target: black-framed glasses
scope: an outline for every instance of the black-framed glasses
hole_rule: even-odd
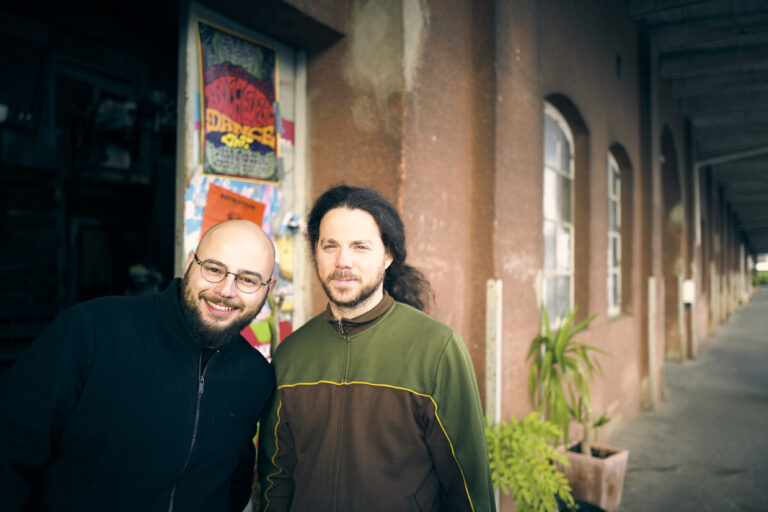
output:
[[[249,272],[242,272],[238,274],[228,271],[228,268],[223,263],[210,259],[205,260],[201,262],[196,253],[193,253],[195,261],[200,267],[200,271],[203,278],[207,281],[213,283],[217,283],[222,281],[230,274],[234,276],[235,284],[238,289],[244,293],[254,293],[271,281],[271,279],[265,282],[261,281],[261,276],[257,274]]]

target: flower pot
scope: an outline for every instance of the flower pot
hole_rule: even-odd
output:
[[[571,485],[573,498],[598,505],[607,512],[615,512],[619,510],[628,457],[628,451],[599,444],[592,444],[592,458],[580,453],[580,445],[577,444],[566,452],[571,467],[560,467]]]

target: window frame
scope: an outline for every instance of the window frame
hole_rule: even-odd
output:
[[[544,126],[542,180],[542,213],[543,217],[542,230],[544,240],[542,270],[541,303],[547,306],[547,280],[563,276],[568,278],[569,287],[566,307],[566,311],[571,311],[573,307],[574,293],[575,224],[574,220],[575,206],[575,173],[574,140],[572,129],[558,109],[546,101],[544,107]],[[547,162],[547,116],[555,122],[557,127],[567,141],[570,149],[567,169],[563,169],[562,145],[558,143],[556,147],[556,160],[560,166],[556,167]],[[558,264],[560,260],[558,253],[560,248],[557,243],[560,228],[564,228],[569,234],[569,240],[567,268],[561,268]],[[548,207],[547,170],[553,171],[558,179],[555,192],[554,218],[548,214]],[[547,222],[555,225],[555,253],[552,258],[555,267],[548,268],[546,234]],[[568,221],[562,218],[561,178],[569,181],[569,204]],[[551,311],[547,308],[550,324],[553,328],[560,327],[563,311]],[[560,140],[560,133],[556,133],[556,139]]]
[[[623,301],[622,292],[622,214],[621,189],[622,185],[621,174],[621,169],[615,156],[609,151],[607,155],[606,164],[607,191],[606,196],[607,214],[606,285],[607,312],[610,318],[621,314]],[[611,207],[615,202],[616,208],[615,214],[616,230],[612,229],[610,221],[611,217]],[[616,265],[612,264],[614,260],[612,253],[612,246],[616,251],[615,259]],[[611,279],[614,275],[615,291],[611,288]],[[612,177],[615,181],[615,188],[613,184]],[[613,302],[615,297],[618,302]],[[615,239],[615,245],[611,244]]]

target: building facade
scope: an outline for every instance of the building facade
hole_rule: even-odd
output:
[[[154,77],[163,76],[162,87],[176,95],[175,159],[145,136],[136,139],[162,166],[145,163],[153,214],[139,221],[157,226],[149,238],[165,255],[166,274],[178,273],[189,246],[190,221],[206,201],[189,188],[201,184],[200,113],[194,110],[201,94],[196,32],[199,18],[268,46],[279,54],[282,120],[280,198],[270,230],[293,246],[280,265],[292,269],[288,280],[289,318],[296,326],[325,307],[325,298],[315,282],[301,230],[281,231],[285,214],[295,214],[299,226],[314,198],[334,184],[374,187],[399,207],[405,223],[410,261],[430,279],[437,299],[429,312],[457,330],[468,345],[488,414],[496,418],[521,417],[531,410],[527,388],[529,345],[540,329],[542,303],[552,314],[578,306],[577,319],[597,315],[580,339],[612,354],[600,360],[606,377],[593,382],[594,409],[614,419],[600,433],[606,439],[642,408],[652,408],[664,397],[663,361],[695,359],[698,347],[749,295],[748,279],[754,250],[742,235],[723,190],[708,167],[697,163],[701,149],[672,85],[662,75],[659,52],[647,27],[633,18],[630,5],[612,0],[574,1],[281,0],[184,2],[163,19],[177,28],[178,45],[160,37],[179,57],[159,63],[149,49],[126,48],[66,61],[61,55],[51,72],[82,79],[83,59],[105,71],[126,55],[141,54],[132,86],[146,94]],[[69,30],[21,10],[15,18],[39,31],[20,35],[6,22],[2,32],[13,41],[33,40],[40,48],[68,48],[70,56],[83,46]],[[8,176],[24,168],[65,181],[73,176],[53,173],[56,164],[18,155],[10,135],[41,145],[47,133],[28,136],[6,123],[3,130],[3,169]],[[88,226],[68,213],[52,243],[70,237],[69,254],[59,256],[57,269],[77,263],[71,226]],[[18,322],[11,311],[4,320],[6,347],[15,340],[11,330]],[[90,26],[87,41],[108,37]],[[69,83],[59,77],[52,90],[63,92]],[[64,285],[51,292],[65,306]],[[78,147],[59,138],[51,147]],[[103,79],[105,90],[125,82]],[[6,88],[6,98],[15,99],[16,89]]]

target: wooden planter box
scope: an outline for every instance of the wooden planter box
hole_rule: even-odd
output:
[[[599,506],[608,512],[615,512],[619,509],[628,459],[628,451],[599,444],[592,444],[593,453],[600,452],[607,455],[606,457],[589,457],[577,451],[567,451],[566,455],[570,463],[570,467],[561,467],[572,488],[573,497]]]

